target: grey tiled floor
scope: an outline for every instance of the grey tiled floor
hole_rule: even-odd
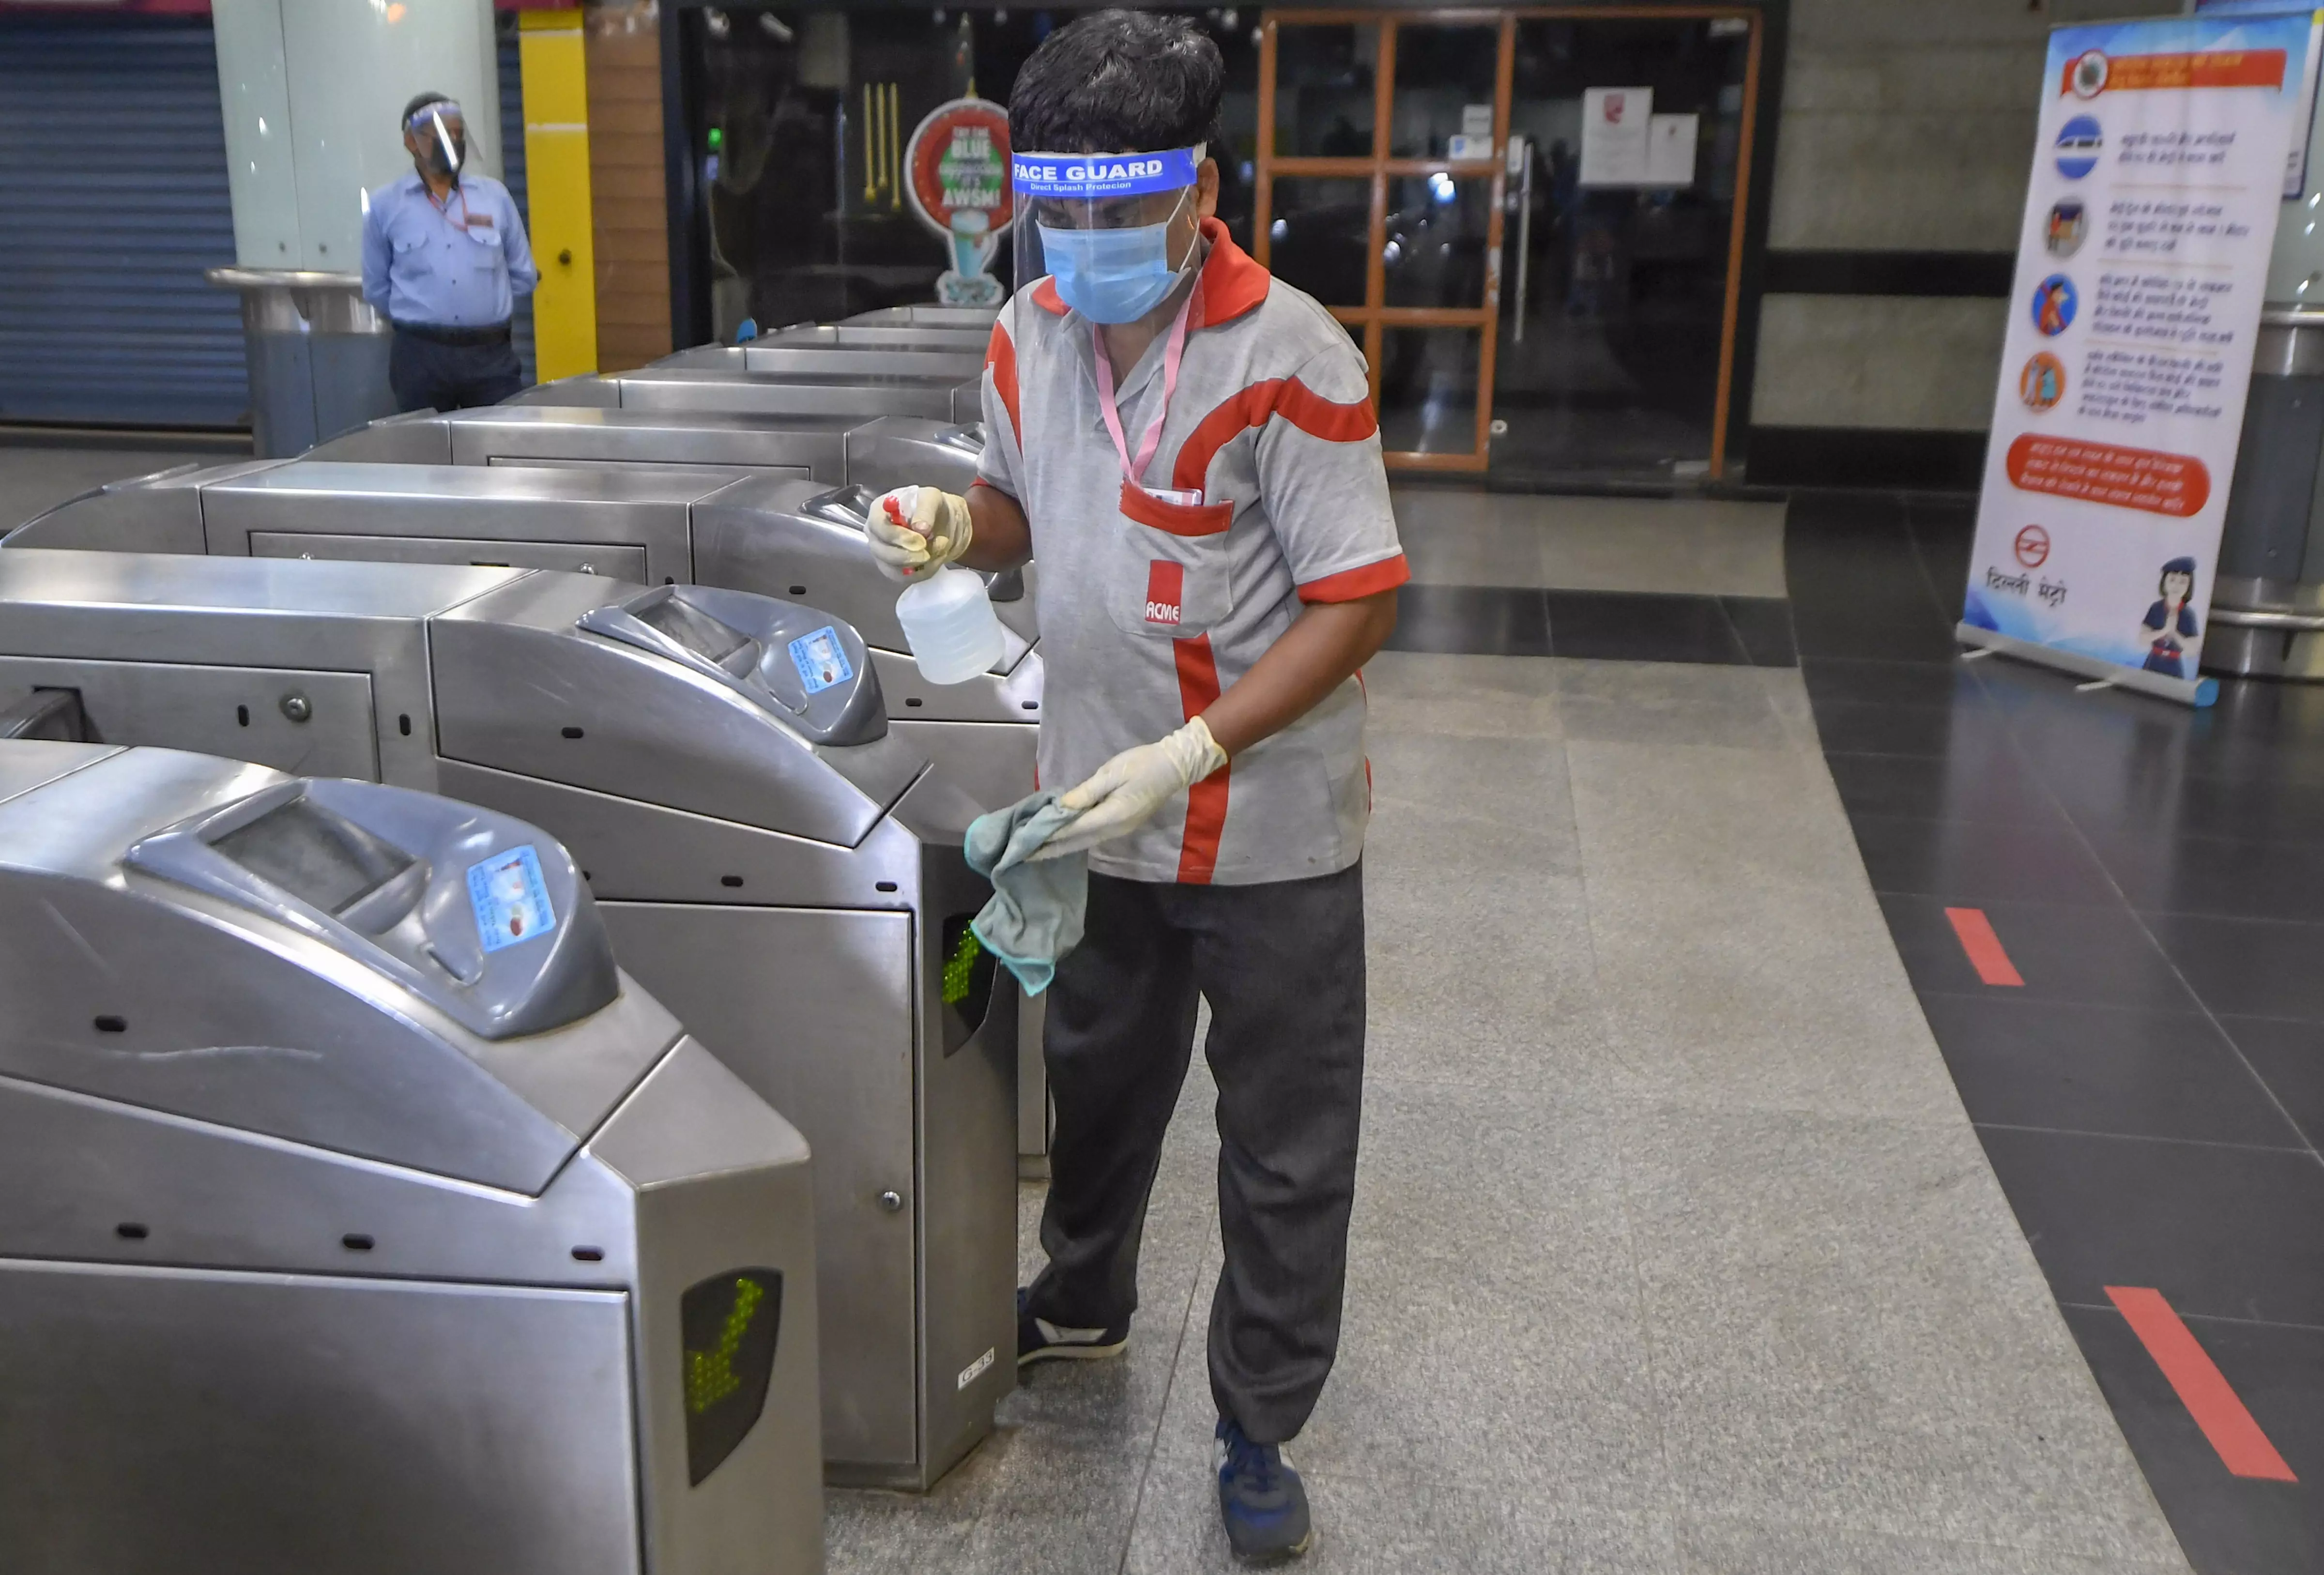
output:
[[[1305,1568],[1319,1571],[1628,1571],[1692,1575],[2155,1575],[2186,1569],[2000,1195],[1887,940],[1791,672],[1399,654],[1370,668],[1377,814],[1368,861],[1371,1026],[1365,1127],[1342,1359],[1294,1458],[1308,1477],[1321,1535]],[[1203,1331],[1217,1258],[1208,1083],[1199,1069],[1186,1089],[1157,1184],[1129,1358],[1037,1369],[1001,1411],[1002,1432],[926,1499],[835,1493],[830,1542],[835,1575],[875,1570],[1181,1572],[1231,1569],[1213,1507]],[[1038,1186],[1022,1196],[1024,1266],[1037,1266]]]
[[[1395,489],[1395,503],[1403,543],[1416,580],[1429,584],[1769,597],[1785,596],[1783,557],[1784,505],[1773,502],[1502,494],[1443,487],[1407,486]]]

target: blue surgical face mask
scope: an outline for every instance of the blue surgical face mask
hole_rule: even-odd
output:
[[[1095,324],[1130,323],[1148,314],[1168,296],[1183,277],[1185,269],[1172,270],[1168,261],[1171,220],[1159,224],[1117,229],[1077,229],[1039,226],[1044,257],[1059,296],[1067,305]]]

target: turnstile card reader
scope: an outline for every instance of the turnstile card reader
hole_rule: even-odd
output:
[[[956,423],[914,417],[759,417],[728,414],[503,405],[446,413],[422,412],[388,418],[317,447],[302,459],[435,465],[554,466],[577,468],[660,466],[721,474],[787,476],[832,486],[858,484],[878,492],[906,484],[935,484],[962,493],[973,483],[985,437],[982,422]]]
[[[512,816],[387,786],[291,778],[261,767],[162,750],[14,741],[0,751],[0,1524],[11,1575],[152,1575],[280,1570],[628,1575],[822,1569],[813,1202],[806,1143],[636,984],[616,973],[601,916],[565,850]]]
[[[757,373],[683,366],[668,368],[647,367],[614,374],[580,374],[537,385],[503,402],[512,405],[576,405],[622,409],[721,412],[777,416],[817,415],[859,417],[906,415],[962,422],[982,419],[982,373],[964,378],[897,376],[868,371],[859,373]]]
[[[966,866],[960,843],[980,806],[950,785],[883,715],[878,661],[851,627],[820,609],[707,586],[641,586],[577,575],[455,566],[13,550],[0,553],[0,705],[37,690],[72,690],[97,741],[175,746],[446,794],[543,826],[573,852],[623,967],[814,1145],[824,1362],[824,1447],[835,1478],[925,1488],[990,1431],[993,1405],[1013,1385],[1018,998],[967,929],[990,890]]]

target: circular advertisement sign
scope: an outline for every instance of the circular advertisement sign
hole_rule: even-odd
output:
[[[905,158],[908,192],[914,209],[925,223],[945,237],[971,235],[998,238],[1013,217],[1012,192],[1009,178],[1008,115],[1005,106],[981,99],[958,99],[941,105],[920,122],[908,143]]]
[[[915,213],[947,243],[951,266],[937,279],[937,299],[942,305],[997,306],[1004,296],[1001,284],[988,271],[999,240],[1013,217],[1013,192],[1009,172],[1010,151],[1007,108],[989,101],[966,97],[940,105],[919,123],[908,141],[904,157],[905,188]]]

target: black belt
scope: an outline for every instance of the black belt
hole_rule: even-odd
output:
[[[462,346],[503,344],[511,340],[511,325],[507,322],[484,327],[469,327],[396,321],[392,324],[397,332],[410,335],[418,338],[447,345]]]

